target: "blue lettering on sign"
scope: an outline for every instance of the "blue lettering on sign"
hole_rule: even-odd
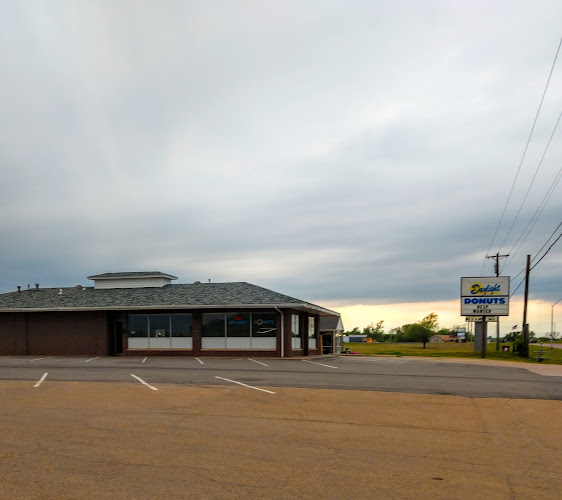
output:
[[[502,297],[502,298],[469,298],[465,298],[464,301],[465,304],[504,304],[506,303],[506,299]]]
[[[247,324],[247,320],[229,320],[228,323],[230,325],[243,325]]]

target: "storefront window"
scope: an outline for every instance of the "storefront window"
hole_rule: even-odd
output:
[[[208,313],[204,313],[202,316],[202,337],[225,337],[225,315],[221,313],[222,314]]]
[[[273,313],[251,312],[235,312],[231,313],[203,313],[202,344],[202,349],[257,349],[272,350],[276,348],[277,338],[277,315]]]
[[[308,320],[308,343],[309,349],[316,349],[317,345],[316,341],[315,324],[315,318],[313,317],[309,317]]]
[[[144,314],[131,314],[128,318],[128,330],[129,337],[148,337],[148,315]]]
[[[128,317],[128,329],[129,336],[128,347],[132,349],[168,349],[172,348],[181,349],[192,349],[192,314],[130,314]]]
[[[171,314],[171,331],[172,337],[192,337],[192,314]]]
[[[227,331],[227,337],[250,337],[250,321],[251,313],[231,313],[226,315]]]
[[[202,334],[201,345],[203,349],[253,349],[274,350],[277,345],[277,314],[268,312],[238,312],[234,313],[202,313]],[[128,319],[128,327],[129,332],[128,348],[133,349],[192,349],[193,321],[192,314],[182,313],[172,314],[129,314]]]
[[[159,338],[170,337],[170,315],[166,314],[150,314],[149,317],[150,333],[150,337],[155,337]]]
[[[302,347],[300,327],[299,323],[300,321],[300,316],[294,314],[291,318],[292,343],[292,349],[301,349]]]
[[[272,313],[252,313],[252,337],[259,338],[276,337],[277,333],[277,318],[276,314]]]

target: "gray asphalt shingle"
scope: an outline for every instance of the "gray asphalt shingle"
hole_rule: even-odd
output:
[[[165,307],[180,308],[248,306],[279,306],[309,309],[326,314],[338,314],[313,304],[245,282],[224,283],[170,284],[162,287],[95,289],[91,287],[31,289],[0,294],[0,311],[29,310],[37,310],[124,309]]]

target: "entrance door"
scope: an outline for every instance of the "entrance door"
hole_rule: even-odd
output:
[[[123,355],[122,326],[122,320],[116,318],[111,322],[110,329],[110,353],[113,355]]]
[[[332,354],[333,352],[333,334],[329,333],[323,333],[322,335],[321,333],[321,338],[322,354]]]

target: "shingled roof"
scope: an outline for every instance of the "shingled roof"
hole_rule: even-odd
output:
[[[74,311],[85,310],[127,310],[150,309],[192,309],[233,307],[238,308],[269,308],[278,307],[305,310],[322,315],[339,315],[337,313],[310,303],[245,282],[224,283],[171,284],[156,288],[131,288],[97,289],[90,287],[34,289],[0,294],[0,312]]]

